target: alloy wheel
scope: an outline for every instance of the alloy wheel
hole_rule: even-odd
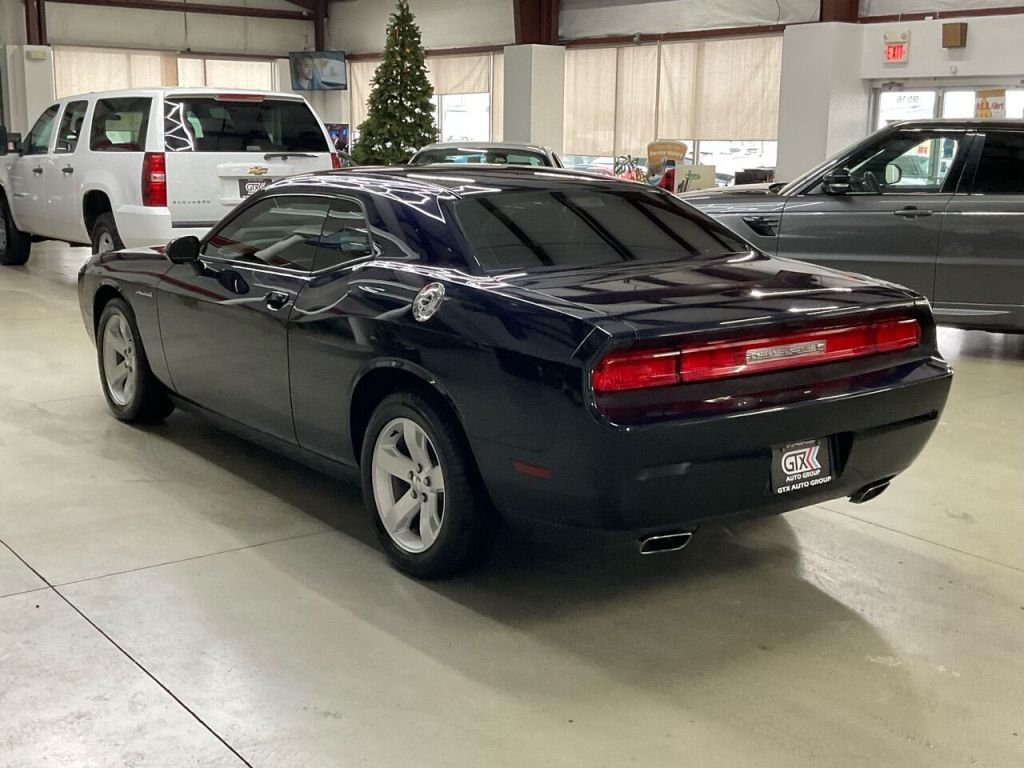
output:
[[[444,474],[439,457],[429,437],[421,426],[410,418],[397,418],[390,421],[378,434],[372,455],[372,482],[377,511],[390,538],[402,549],[410,553],[422,553],[429,549],[437,539],[444,521]]]
[[[102,342],[103,369],[108,391],[115,404],[124,408],[132,401],[138,384],[138,373],[135,341],[128,320],[122,314],[113,314],[105,325]]]

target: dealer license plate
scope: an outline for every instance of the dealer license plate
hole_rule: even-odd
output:
[[[820,438],[774,447],[772,452],[771,476],[774,494],[785,494],[816,489],[833,482],[833,476],[829,438]]]
[[[240,197],[245,198],[265,188],[273,183],[274,179],[264,178],[244,178],[238,180]]]

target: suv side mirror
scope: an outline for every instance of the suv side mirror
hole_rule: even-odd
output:
[[[12,152],[22,153],[22,139],[21,134],[8,132],[5,126],[0,125],[0,156],[6,155]]]
[[[838,168],[827,172],[822,178],[822,187],[827,194],[834,195],[844,195],[852,192],[852,179],[848,169],[842,168]]]
[[[167,258],[174,264],[187,264],[195,262],[199,258],[200,252],[200,240],[196,236],[188,235],[171,240],[166,247],[164,252]]]
[[[8,133],[6,127],[0,124],[0,155],[4,155],[8,154]]]

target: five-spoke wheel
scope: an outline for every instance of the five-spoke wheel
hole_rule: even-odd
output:
[[[486,551],[493,530],[494,518],[464,437],[451,411],[435,398],[410,392],[398,392],[383,399],[374,412],[365,433],[361,460],[365,502],[374,514],[374,522],[383,548],[399,569],[422,578],[440,577],[463,569]]]
[[[125,421],[143,421],[163,418],[174,409],[165,391],[150,369],[133,311],[124,298],[112,298],[103,307],[97,325],[97,346],[101,383],[109,408],[118,419]]]

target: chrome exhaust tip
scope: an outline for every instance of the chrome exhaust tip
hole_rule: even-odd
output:
[[[890,485],[891,479],[886,479],[869,484],[858,490],[849,496],[849,502],[856,504],[862,504],[875,498],[885,491]]]
[[[693,531],[656,534],[644,537],[639,540],[639,550],[641,555],[647,555],[668,552],[678,551],[686,547],[690,542],[693,536]]]

